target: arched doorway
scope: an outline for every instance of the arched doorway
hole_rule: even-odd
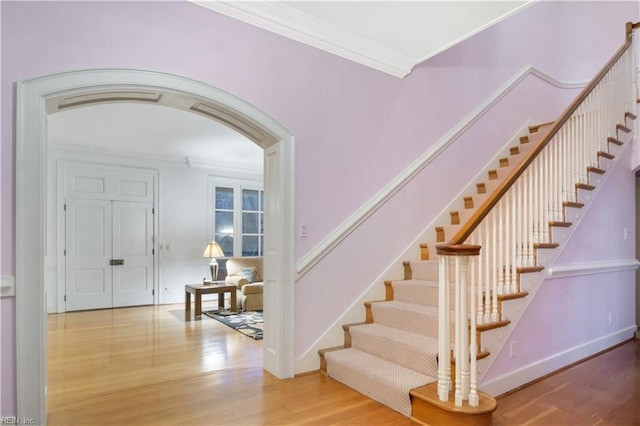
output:
[[[161,93],[167,97],[176,96],[195,100],[189,108],[195,113],[207,115],[245,134],[264,149],[265,220],[264,286],[265,310],[264,369],[280,378],[293,377],[293,321],[284,317],[293,312],[294,258],[294,140],[292,134],[265,113],[237,97],[204,83],[174,75],[150,71],[117,69],[98,69],[55,74],[17,83],[16,139],[16,300],[17,394],[18,416],[34,418],[37,423],[46,423],[46,296],[44,280],[46,220],[45,206],[46,192],[46,124],[47,102],[62,97],[80,102],[88,100],[87,94],[101,93],[113,97],[113,101],[122,101],[123,93],[131,94],[137,91]]]

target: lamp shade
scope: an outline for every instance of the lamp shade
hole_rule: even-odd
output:
[[[203,254],[203,257],[212,259],[215,258],[223,257],[225,256],[220,246],[217,242],[213,241],[209,243],[208,243]]]

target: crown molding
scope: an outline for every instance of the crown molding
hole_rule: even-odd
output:
[[[66,143],[49,143],[48,148],[60,152],[81,154],[82,155],[95,155],[107,161],[113,162],[124,161],[122,160],[153,162],[160,165],[179,167],[208,169],[223,173],[250,175],[262,176],[262,170],[244,164],[231,161],[217,161],[206,158],[192,157],[184,157],[166,156],[154,154],[117,150],[104,147],[90,147],[82,145]]]
[[[487,22],[483,25],[476,28],[466,33],[460,37],[448,43],[437,49],[430,52],[425,56],[417,60],[414,66],[427,60],[435,56],[468,39],[490,27],[510,17],[528,7],[529,7],[539,0],[526,0],[526,3],[510,11]]]
[[[278,2],[232,2],[197,0],[191,0],[192,3],[258,27],[311,46],[399,78],[405,77],[420,60],[400,53],[347,31]]]

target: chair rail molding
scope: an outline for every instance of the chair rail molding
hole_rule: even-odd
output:
[[[561,278],[586,275],[605,273],[619,272],[638,269],[640,266],[640,262],[636,259],[617,259],[619,260],[602,261],[555,265],[548,270],[548,276],[551,278]]]
[[[554,86],[561,89],[578,89],[584,87],[588,82],[573,82],[561,81],[532,65],[527,65],[517,72],[490,96],[463,119],[394,179],[371,198],[359,209],[299,260],[296,265],[298,279],[311,269],[374,213],[452,144],[503,98],[529,75],[533,75]]]

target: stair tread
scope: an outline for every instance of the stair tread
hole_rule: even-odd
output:
[[[386,301],[374,304],[374,308],[381,309],[397,309],[416,313],[426,315],[438,315],[438,309],[430,306],[426,306],[419,304],[402,301],[391,300],[393,301]]]
[[[342,350],[330,352],[325,355],[328,361],[328,375],[365,395],[407,416],[411,416],[411,401],[409,392],[413,389],[434,382],[435,378],[393,363],[354,348],[349,348]]]
[[[436,336],[426,336],[376,323],[371,323],[350,328],[352,347],[427,375],[437,375],[437,363],[438,341]]]
[[[360,333],[376,333],[392,340],[406,342],[413,346],[420,346],[437,353],[438,346],[438,341],[436,337],[427,336],[404,330],[398,329],[377,323],[373,323],[369,324],[363,324],[351,327],[351,332]]]
[[[549,127],[555,123],[555,121],[548,121],[550,122],[539,123],[541,124],[533,125],[529,126],[529,130],[531,133],[535,133],[539,132],[540,129],[544,127]]]
[[[438,330],[438,308],[435,306],[425,305],[394,300],[371,305],[373,322],[385,325],[394,328],[407,330],[415,333],[430,336],[437,336]]]
[[[413,279],[407,280],[392,280],[391,283],[393,285],[414,285],[432,287],[438,287],[438,282],[433,280],[411,278]]]

